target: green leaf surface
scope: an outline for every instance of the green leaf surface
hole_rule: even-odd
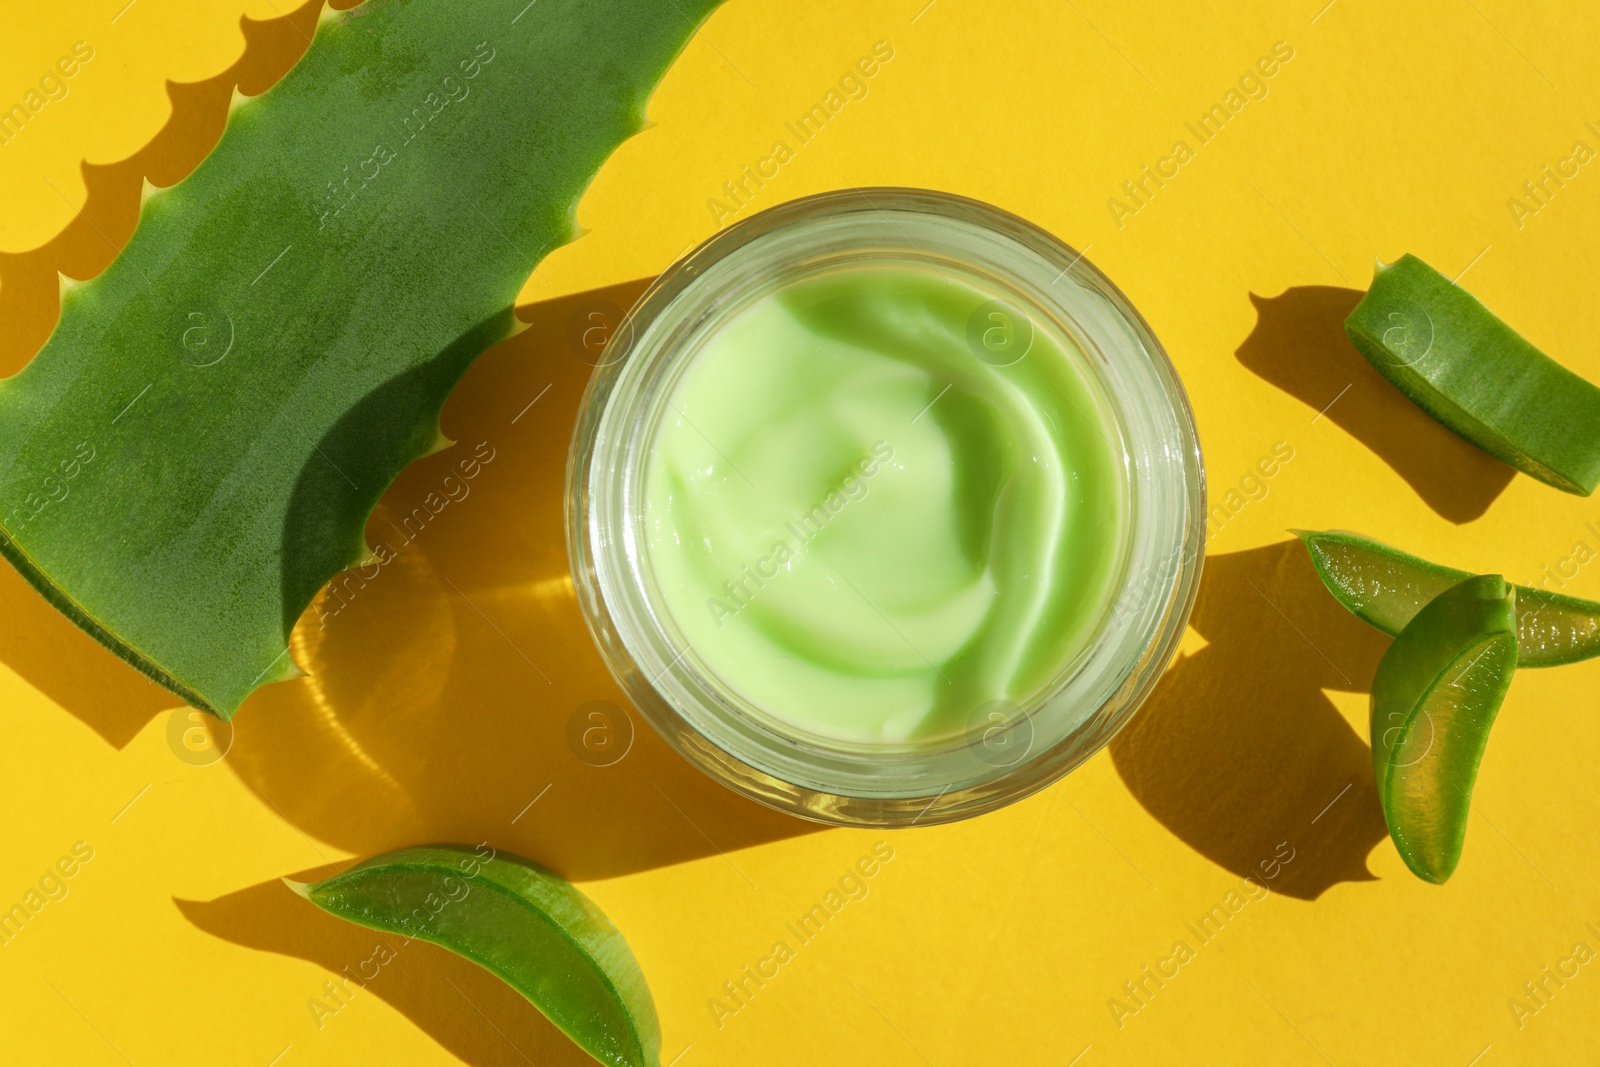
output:
[[[1371,741],[1376,783],[1390,834],[1405,863],[1419,877],[1438,884],[1448,880],[1459,862],[1465,835],[1472,789],[1488,736],[1516,668],[1515,589],[1497,575],[1483,575],[1453,585],[1427,604],[1396,638],[1381,661],[1372,684],[1370,707]]]
[[[1586,496],[1600,484],[1600,389],[1545,356],[1470,294],[1412,255],[1378,267],[1371,288],[1345,321],[1346,333],[1363,356],[1417,405],[1448,428],[1501,461],[1564,491]]]
[[[489,970],[513,987],[596,1060],[621,1067],[655,1067],[659,1061],[660,1034],[654,1005],[638,963],[617,929],[589,899],[564,880],[530,862],[489,848],[445,845],[404,849],[373,858],[325,881],[307,885],[284,879],[290,887],[329,913],[359,925],[435,943]]]
[[[602,162],[645,123],[648,94],[716,0],[388,0],[322,19],[309,52],[279,85],[234,107],[219,145],[187,180],[146,198],[134,236],[102,276],[66,291],[59,326],[33,362],[0,385],[0,550],[49,600],[102,643],[194,705],[227,718],[258,684],[296,675],[286,638],[313,595],[332,575],[364,559],[363,522],[400,469],[441,444],[436,421],[445,397],[475,356],[513,331],[512,302],[541,257],[575,235],[575,203]]]
[[[1297,531],[1325,587],[1352,613],[1391,636],[1399,634],[1426,604],[1450,587],[1470,577],[1470,573],[1432,563],[1357,534],[1335,531]],[[1575,662],[1600,655],[1600,604],[1518,584],[1516,606],[1519,667],[1546,667]]]

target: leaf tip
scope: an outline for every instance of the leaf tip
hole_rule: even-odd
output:
[[[58,294],[60,302],[64,304],[69,294],[83,285],[82,281],[70,278],[57,270],[58,282]]]
[[[309,901],[311,899],[310,892],[311,888],[310,884],[297,881],[283,876],[280,880],[292,891],[303,898]]]
[[[243,94],[236,84],[232,91],[228,111],[228,115],[230,118],[247,102],[252,98]]]
[[[1402,835],[1395,835],[1392,831],[1391,836],[1406,867],[1421,880],[1436,885],[1442,885],[1449,880],[1459,865],[1461,857],[1461,848],[1437,850],[1421,850],[1411,847],[1411,843]]]

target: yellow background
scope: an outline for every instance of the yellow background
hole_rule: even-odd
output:
[[[323,983],[370,956],[374,936],[316,913],[275,881],[393,847],[432,840],[489,841],[576,878],[626,933],[649,978],[663,1023],[663,1063],[711,1064],[1508,1064],[1600,1061],[1600,964],[1591,962],[1520,1024],[1507,1002],[1584,942],[1600,948],[1599,821],[1600,662],[1518,674],[1483,763],[1463,865],[1443,889],[1410,877],[1383,836],[1366,747],[1366,685],[1386,642],[1322,594],[1286,528],[1354,528],[1437,560],[1526,582],[1566,569],[1566,591],[1600,598],[1600,500],[1569,497],[1500,467],[1422,417],[1360,361],[1338,329],[1377,256],[1422,255],[1574,370],[1600,382],[1600,169],[1591,163],[1521,224],[1506,202],[1581,140],[1600,148],[1600,10],[1498,0],[1176,3],[733,0],[690,45],[652,103],[656,127],[619,150],[580,206],[590,236],[549,256],[521,294],[532,330],[484,355],[445,409],[444,430],[466,446],[488,440],[496,458],[399,560],[334,618],[302,620],[295,647],[315,677],[266,689],[245,706],[227,760],[202,767],[181,760],[184,712],[49,610],[8,568],[0,578],[0,908],[20,901],[78,840],[95,855],[0,953],[0,1057],[11,1063],[583,1063],[532,1007],[445,952],[417,943],[341,1003]],[[625,307],[651,276],[716,228],[707,202],[757,160],[879,40],[895,57],[740,213],[843,185],[902,184],[942,188],[1005,206],[1087,252],[1149,318],[1191,390],[1216,502],[1239,490],[1213,537],[1200,604],[1180,658],[1129,732],[1058,786],[996,814],[953,826],[887,835],[895,856],[795,959],[720,1026],[708,1004],[885,835],[805,826],[743,802],[685,766],[642,725],[628,756],[609,768],[583,764],[565,742],[569,716],[587,700],[622,700],[589,644],[566,581],[558,483],[586,370],[565,340],[572,312],[593,289]],[[42,344],[56,313],[55,271],[91,276],[131,230],[141,181],[175,182],[216,138],[234,82],[259,93],[301,50],[316,4],[286,22],[284,0],[88,0],[8,6],[0,39],[0,104],[10,105],[80,39],[96,54],[0,155],[0,362],[9,373]],[[1204,148],[1186,129],[1281,40],[1294,55]],[[1106,202],[1182,138],[1196,155],[1120,228]],[[1189,930],[1263,861],[1294,856],[1207,944]],[[1132,1014],[1107,1005],[1183,940],[1195,956]],[[409,511],[455,461],[447,451],[406,471],[383,507]],[[1294,457],[1263,484],[1246,479],[1280,441]]]

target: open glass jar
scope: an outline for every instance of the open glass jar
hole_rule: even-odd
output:
[[[727,786],[781,810],[832,824],[890,826],[946,822],[994,809],[1046,786],[1094,754],[1130,719],[1173,655],[1195,598],[1203,557],[1206,482],[1191,412],[1174,370],[1148,326],[1112,283],[1075,251],[1028,222],[980,202],[920,189],[869,188],[825,194],[787,203],[726,228],[661,274],[613,333],[583,400],[569,459],[566,525],[574,586],[600,653],[636,707],[682,755]],[[917,616],[899,606],[939,583],[905,568],[948,527],[969,570],[961,594]],[[813,506],[770,509],[774,479],[795,468],[845,471]],[[737,533],[764,513],[777,553],[723,556],[719,531]],[[861,458],[827,467],[843,426],[866,418],[893,428],[854,432]],[[952,498],[952,524],[894,512],[940,492]],[[793,422],[786,391],[806,394],[810,421]],[[848,659],[851,668],[814,686],[810,681]],[[1023,647],[1047,649],[1024,668]]]

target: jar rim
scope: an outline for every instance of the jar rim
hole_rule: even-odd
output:
[[[1123,295],[1083,254],[1024,219],[982,202],[933,190],[873,186],[822,193],[781,204],[722,229],[660,274],[613,331],[584,395],[568,461],[566,531],[574,584],[587,624],[610,671],[653,728],[701,770],[750,798],[802,817],[844,825],[930,825],[989,811],[1047,786],[1097,752],[1130,719],[1174,655],[1196,597],[1205,544],[1205,476],[1192,410],[1175,370],[1149,326]],[[958,264],[1024,293],[1037,309],[1070,330],[1116,405],[1130,495],[1129,529],[1139,554],[1126,562],[1151,587],[1133,591],[1125,573],[1116,592],[1116,630],[1088,679],[1058,681],[1006,728],[1025,723],[1029,745],[1013,763],[970,755],[971,744],[897,751],[873,744],[851,754],[745,716],[696,673],[696,657],[679,634],[677,654],[670,614],[652,598],[637,539],[641,444],[651,437],[650,414],[671,393],[666,378],[692,360],[692,340],[709,335],[751,295],[782,288],[781,271],[818,270],[816,263],[880,257],[897,252]],[[1050,732],[1033,748],[1037,723]]]

